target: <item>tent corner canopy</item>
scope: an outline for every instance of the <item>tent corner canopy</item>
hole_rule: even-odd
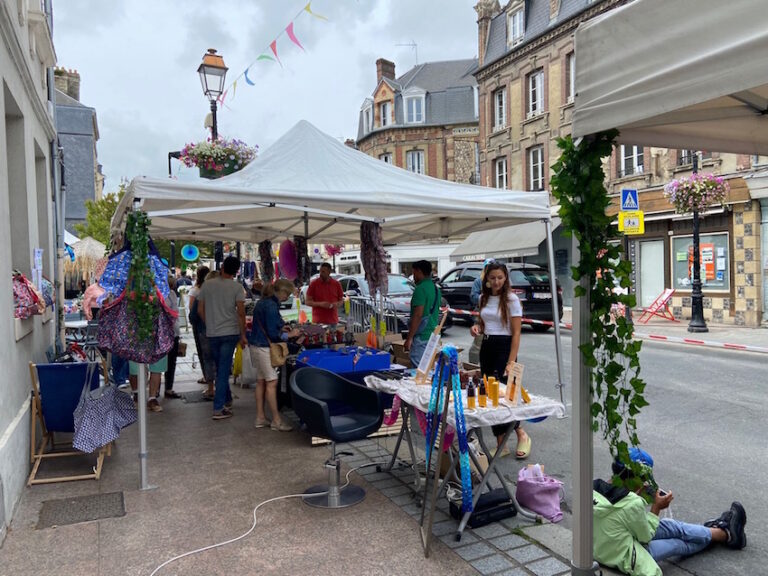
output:
[[[408,172],[348,147],[305,121],[300,121],[243,170],[216,180],[181,181],[164,178],[137,177],[132,180],[112,221],[113,232],[123,228],[125,215],[132,209],[134,199],[140,199],[142,208],[152,219],[150,230],[152,236],[194,240],[227,240],[252,242],[304,234],[305,219],[310,241],[317,243],[359,243],[361,222],[367,220],[381,223],[384,242],[389,243],[443,241],[448,238],[464,238],[472,232],[551,218],[548,192],[529,192],[502,190],[441,180]]]
[[[768,53],[768,11],[763,0],[731,0],[726,8],[720,0],[699,0],[694,4],[661,0],[637,0],[579,26],[575,36],[575,103],[572,133],[577,137],[615,128],[620,131],[619,140],[627,144],[768,155],[768,66],[756,64],[756,58]],[[637,58],[638,49],[648,44],[651,38],[654,49]]]

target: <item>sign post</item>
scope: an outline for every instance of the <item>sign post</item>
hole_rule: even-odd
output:
[[[639,197],[636,189],[621,189],[621,210],[618,216],[618,230],[624,232],[624,251],[625,257],[629,262],[630,258],[630,246],[629,235],[640,235],[644,234],[644,213],[640,210]],[[625,306],[625,316],[628,322],[632,324],[631,306]]]

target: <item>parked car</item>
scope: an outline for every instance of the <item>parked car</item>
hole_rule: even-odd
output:
[[[416,287],[412,281],[401,275],[389,274],[388,279],[388,294],[387,299],[394,309],[397,317],[398,331],[407,333],[409,329],[411,296]],[[338,279],[341,284],[345,294],[353,298],[360,298],[369,301],[372,309],[378,309],[378,303],[374,304],[371,298],[370,290],[363,274],[343,276]],[[444,331],[452,325],[452,320],[449,314],[443,329]],[[441,298],[441,307],[445,307],[449,304],[446,299]]]
[[[300,289],[299,298],[302,305],[306,304],[306,294],[308,290],[310,283],[319,277],[319,274],[314,274],[310,279],[309,283],[303,285]],[[338,280],[342,275],[336,273],[332,273],[330,277]]]
[[[521,301],[524,318],[535,320],[553,321],[551,290],[548,270],[536,265],[520,263],[507,263],[511,288]],[[470,300],[471,289],[475,279],[480,278],[483,268],[482,263],[472,263],[460,264],[444,275],[440,281],[443,297],[450,303],[451,308],[472,311],[475,307]],[[557,289],[559,317],[558,322],[562,317],[563,312],[562,291],[558,281]],[[472,322],[475,318],[470,314],[452,314],[454,318]],[[538,324],[532,324],[533,331],[548,331],[549,326]]]

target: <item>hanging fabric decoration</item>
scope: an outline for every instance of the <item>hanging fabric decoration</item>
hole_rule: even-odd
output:
[[[260,276],[265,283],[270,283],[273,281],[275,273],[274,265],[272,255],[272,244],[270,240],[265,240],[258,244],[258,250],[260,261]]]
[[[290,22],[288,26],[285,29],[286,32],[290,40],[302,50],[305,50],[297,38],[294,32],[294,23]]]
[[[305,11],[314,17],[319,19],[322,20],[326,21],[329,19],[326,17],[318,14],[312,11],[310,7],[311,3],[310,1],[304,8],[304,12]]]
[[[388,275],[386,266],[387,254],[383,247],[382,232],[379,224],[374,222],[366,221],[361,223],[361,248],[360,255],[365,274],[365,278],[369,287],[370,294],[374,295],[377,291],[386,297],[388,292]]]
[[[246,69],[244,73],[244,77],[247,84],[252,86],[256,84],[255,83],[249,79],[248,74],[249,69]]]
[[[280,244],[279,259],[280,269],[283,277],[289,280],[295,280],[297,277],[297,253],[295,244],[287,239]]]
[[[274,40],[270,43],[270,47],[277,61],[280,65],[282,68],[283,66],[277,53],[277,49],[276,44],[277,42],[278,41]]]
[[[294,242],[296,247],[297,257],[297,277],[295,282],[298,287],[308,282],[311,276],[311,261],[309,257],[306,238],[302,236],[294,236]]]

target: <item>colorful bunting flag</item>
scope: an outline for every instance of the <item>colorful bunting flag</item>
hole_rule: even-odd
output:
[[[276,44],[277,40],[273,40],[270,44],[270,47],[274,55],[281,67],[282,67],[282,63],[277,53],[277,49]]]
[[[247,84],[252,86],[256,84],[252,81],[250,79],[248,76],[248,72],[249,68],[245,70],[244,75],[245,80]]]
[[[290,40],[295,44],[301,49],[304,50],[303,46],[301,44],[295,35],[293,28],[294,24],[292,21],[285,29],[286,32]]]
[[[306,6],[304,7],[304,11],[305,11],[311,15],[319,19],[327,21],[328,20],[326,17],[313,12],[310,7],[311,2],[308,2]]]
[[[267,54],[261,54],[257,59],[257,61],[264,60],[275,61],[275,59]]]

